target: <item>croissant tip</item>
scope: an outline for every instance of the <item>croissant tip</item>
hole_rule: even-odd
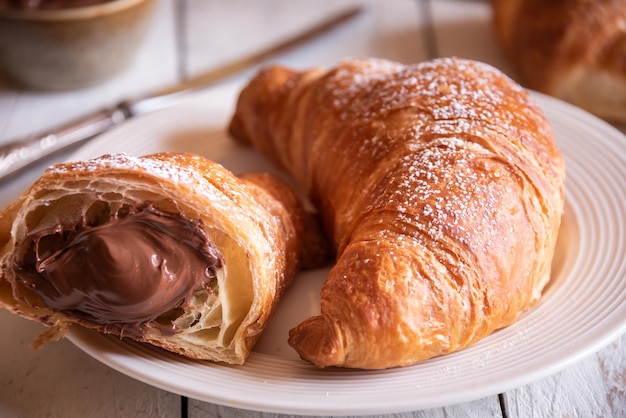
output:
[[[308,361],[318,367],[322,368],[334,366],[341,366],[345,358],[345,352],[340,334],[334,325],[321,316],[317,316],[308,319],[291,330],[290,329],[288,342],[304,360]]]

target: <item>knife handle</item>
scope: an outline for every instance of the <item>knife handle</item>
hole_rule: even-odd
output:
[[[124,106],[119,106],[113,109],[100,111],[69,123],[45,134],[35,135],[0,146],[0,182],[4,180],[11,175],[53,153],[82,142],[119,124],[129,117],[129,109]]]

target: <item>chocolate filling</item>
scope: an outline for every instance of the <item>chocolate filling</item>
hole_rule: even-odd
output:
[[[149,204],[134,206],[125,206],[97,225],[90,225],[84,216],[76,225],[57,225],[28,235],[22,244],[26,249],[21,260],[14,260],[14,269],[20,282],[35,292],[49,308],[69,316],[106,326],[107,331],[117,330],[120,334],[137,338],[143,335],[146,326],[156,326],[166,333],[177,332],[171,320],[176,318],[173,312],[188,305],[195,292],[215,288],[216,272],[223,264],[220,252],[209,241],[199,222],[189,219],[181,213],[170,213],[159,211]]]

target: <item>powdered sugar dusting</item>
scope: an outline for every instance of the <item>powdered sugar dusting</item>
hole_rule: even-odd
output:
[[[499,225],[503,220],[499,205],[502,189],[494,186],[494,181],[502,172],[497,166],[491,170],[480,170],[476,163],[476,159],[489,158],[482,147],[474,143],[468,143],[457,137],[438,137],[425,144],[408,144],[412,152],[402,157],[394,170],[395,176],[386,178],[383,183],[389,192],[381,194],[387,201],[380,200],[377,204],[382,208],[394,207],[398,208],[397,225],[405,234],[413,235],[417,238],[443,242],[450,238],[474,251],[480,250],[476,245],[480,245],[489,250],[498,240],[477,240],[476,237],[493,237],[499,234]]]
[[[447,269],[464,269],[475,255],[503,254],[515,247],[515,230],[525,209],[521,200],[507,198],[522,193],[520,179],[541,176],[550,165],[540,159],[554,153],[555,146],[549,134],[530,138],[527,133],[530,129],[545,133],[545,121],[525,90],[488,64],[454,58],[442,58],[409,66],[378,60],[347,61],[328,73],[322,88],[333,108],[323,111],[317,123],[328,118],[338,119],[334,126],[346,126],[349,132],[339,131],[326,137],[327,144],[315,144],[318,152],[341,153],[347,164],[338,175],[353,182],[351,193],[332,195],[329,205],[339,211],[355,213],[354,224],[339,224],[336,236],[343,236],[344,231],[377,231],[367,240],[384,241],[430,249]],[[536,184],[546,183],[540,177]],[[451,257],[452,247],[457,257]],[[369,213],[364,221],[362,213]]]
[[[147,158],[131,156],[123,153],[109,154],[93,159],[54,165],[45,172],[51,174],[62,174],[70,172],[88,172],[92,173],[101,172],[109,173],[133,170],[139,173],[143,172],[147,175],[166,180],[179,184],[185,184],[200,183],[202,179],[202,175],[190,167],[173,163],[172,161],[161,159]]]
[[[506,124],[516,116],[508,112],[502,112],[502,106],[511,99],[501,88],[503,75],[486,64],[452,58],[442,58],[410,66],[406,66],[383,60],[348,61],[334,70],[327,86],[333,97],[332,102],[343,119],[368,119],[380,116],[403,106],[418,106],[437,120],[463,118],[488,120],[494,118],[493,122]],[[525,100],[526,96],[519,87],[515,100]],[[376,97],[376,100],[358,100],[365,97]],[[521,103],[519,107],[523,108],[526,103]],[[457,78],[455,74],[464,74]],[[507,91],[513,86],[507,86]]]

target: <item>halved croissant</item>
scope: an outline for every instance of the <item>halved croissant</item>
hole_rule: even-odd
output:
[[[549,94],[570,102],[601,117],[614,122],[626,122],[626,0],[492,0],[493,13],[496,36],[524,86]]]
[[[265,68],[242,90],[229,130],[234,137],[254,145],[298,180],[316,205],[339,256],[321,291],[321,315],[308,319],[290,331],[289,342],[303,358],[320,367],[333,366],[374,369],[404,366],[463,348],[516,321],[540,296],[548,280],[563,208],[564,164],[546,119],[525,90],[490,66],[462,59],[445,58],[408,66],[377,59],[348,60],[327,71],[316,69],[300,72],[280,67]]]
[[[238,178],[220,165],[191,154],[161,153],[143,157],[107,155],[91,160],[54,165],[15,202],[0,213],[0,307],[53,327],[42,339],[59,338],[70,324],[76,323],[88,328],[149,343],[192,358],[242,364],[271,316],[284,289],[300,265],[303,245],[303,210],[297,197],[283,182],[268,174],[249,174]]]

